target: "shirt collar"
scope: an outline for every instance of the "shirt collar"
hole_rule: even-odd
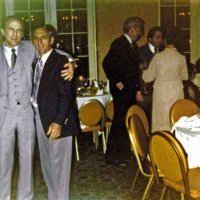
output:
[[[5,41],[3,44],[5,53],[8,54],[12,54],[12,53],[11,49],[15,49],[16,50],[15,53],[17,56],[18,52],[18,45],[12,48],[9,47],[5,45]]]
[[[51,53],[53,49],[50,50],[41,57],[42,62],[43,66],[45,65],[46,61]]]
[[[153,54],[155,53],[155,47],[149,42],[148,44],[150,49]]]
[[[130,44],[132,44],[132,41],[129,35],[128,34],[124,34],[125,38],[126,37]]]

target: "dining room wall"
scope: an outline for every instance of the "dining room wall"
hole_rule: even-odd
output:
[[[5,8],[4,10],[5,6],[5,0],[0,0],[0,30],[2,28],[3,16],[5,16]],[[0,45],[1,45],[3,40],[2,35],[0,32]]]
[[[104,0],[96,0],[96,19],[97,53],[97,62],[98,76],[99,80],[103,80],[106,81],[106,76],[103,70],[102,66],[102,62],[109,48],[112,41],[123,34],[123,24],[126,18],[130,16],[138,16],[142,18],[145,22],[145,35],[139,40],[138,45],[140,46],[146,43],[146,35],[149,29],[153,26],[158,25],[158,0],[108,0],[110,1]]]

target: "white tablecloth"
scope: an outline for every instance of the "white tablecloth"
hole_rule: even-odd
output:
[[[188,156],[188,162],[189,168],[200,167],[200,118],[197,117],[197,115],[195,115],[189,118],[187,117],[182,117],[174,126],[172,130],[175,130],[175,135],[176,137],[180,142],[183,146]]]
[[[104,95],[88,96],[84,96],[78,97],[76,98],[78,107],[79,110],[81,106],[81,105],[87,101],[91,99],[95,99],[100,101],[103,105],[104,106],[105,106],[107,102],[111,99],[112,96],[109,94],[104,94]]]

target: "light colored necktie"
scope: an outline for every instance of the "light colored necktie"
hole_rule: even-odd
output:
[[[41,76],[42,72],[42,67],[43,67],[41,58],[39,58],[36,65],[35,77],[33,91],[32,95],[33,101],[33,103],[37,104],[37,97],[39,86]]]
[[[17,56],[16,56],[15,52],[16,50],[14,48],[10,50],[12,51],[11,58],[11,69],[15,69],[14,68],[16,61]]]

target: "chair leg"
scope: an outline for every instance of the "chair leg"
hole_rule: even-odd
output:
[[[110,131],[110,127],[107,127],[106,130],[106,143],[108,143],[108,138]]]
[[[93,131],[93,142],[95,145],[96,141],[96,132]]]
[[[103,152],[105,155],[107,147],[106,143],[104,131],[102,133],[102,138]]]
[[[94,133],[93,131],[94,136],[95,140],[94,138],[95,144],[95,148],[97,151],[99,144],[99,131],[95,131]]]
[[[75,144],[76,156],[78,162],[80,160],[79,155],[78,145],[77,136],[75,136]]]
[[[149,178],[148,184],[147,185],[142,197],[142,200],[148,199],[148,196],[153,184],[155,179],[154,180],[154,175],[152,174]]]
[[[185,200],[184,193],[181,193],[181,200]]]
[[[136,173],[134,177],[133,182],[131,186],[131,190],[132,192],[135,185],[140,171],[139,167],[138,166]]]
[[[164,200],[164,198],[167,188],[168,187],[164,186],[160,197],[160,200]]]
[[[170,200],[171,200],[170,188],[169,190],[168,188],[167,193],[167,199]]]

